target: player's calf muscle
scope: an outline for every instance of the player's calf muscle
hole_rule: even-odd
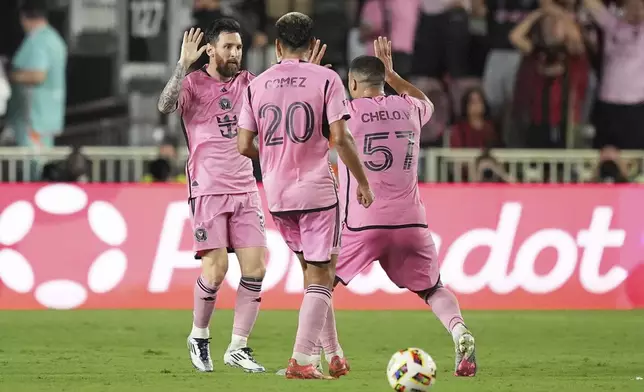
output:
[[[228,270],[228,259],[226,249],[216,249],[210,251],[202,257],[202,276],[211,284],[218,285],[222,283]]]

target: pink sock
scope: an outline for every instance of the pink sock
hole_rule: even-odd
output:
[[[201,275],[197,280],[195,285],[194,294],[193,325],[199,328],[208,328],[212,314],[213,313],[219,287],[207,283],[207,280]]]
[[[262,279],[248,278],[242,277],[238,288],[234,311],[233,335],[236,335],[247,338],[250,334],[256,321],[260,306],[261,300],[260,293],[261,295]]]
[[[329,307],[327,314],[326,322],[321,332],[319,341],[320,341],[324,350],[327,360],[330,360],[333,356],[338,355],[342,356],[342,354],[338,338],[337,333],[334,310],[332,303]]]
[[[322,351],[322,342],[319,338],[314,348],[313,347],[312,355],[316,356],[320,356]]]
[[[433,312],[439,319],[446,329],[451,333],[453,328],[460,323],[464,324],[463,320],[457,299],[451,291],[444,287],[439,287],[429,298],[425,298],[426,303],[430,306]]]
[[[321,332],[326,320],[332,297],[331,292],[327,287],[319,285],[313,284],[307,287],[300,310],[296,340],[294,348],[294,358],[302,365],[306,364],[303,357],[310,357],[313,353]]]

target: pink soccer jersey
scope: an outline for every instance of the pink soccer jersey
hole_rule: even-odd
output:
[[[324,67],[302,61],[285,60],[267,70],[252,81],[245,95],[238,127],[258,133],[260,157],[264,186],[270,211],[274,213],[296,211],[303,212],[330,208],[338,203],[338,199],[333,174],[329,166],[329,141],[323,133],[323,124],[350,118],[346,106],[346,96],[341,80],[335,72]]]
[[[255,76],[247,71],[241,71],[228,82],[221,82],[212,77],[202,68],[187,75],[183,82],[179,103],[182,125],[189,152],[186,168],[189,193],[190,198],[206,195],[236,194],[257,191],[257,186],[253,174],[253,167],[250,159],[239,154],[237,147],[237,123],[242,104],[244,91]]]
[[[421,127],[429,121],[433,112],[431,104],[406,95],[355,99],[348,104],[351,117],[348,124],[355,140],[358,152],[366,169],[366,173],[376,198],[370,208],[366,209],[359,205],[355,197],[357,184],[345,165],[340,161],[338,166],[342,203],[345,210],[346,227],[350,230],[355,229],[413,227],[427,227],[425,209],[418,191],[418,164],[419,144]]]

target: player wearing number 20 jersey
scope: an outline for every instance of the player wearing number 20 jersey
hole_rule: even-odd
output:
[[[300,310],[295,345],[284,376],[291,379],[327,379],[315,366],[315,344],[319,338],[331,356],[330,365],[332,376],[347,375],[349,367],[341,352],[333,349],[337,336],[331,302],[334,271],[340,244],[341,214],[334,176],[329,165],[329,138],[333,139],[340,158],[360,183],[356,193],[363,208],[369,207],[374,199],[352,139],[346,127],[348,116],[344,88],[337,73],[319,65],[326,47],[313,38],[313,20],[304,14],[293,12],[281,17],[276,23],[276,55],[281,61],[252,81],[247,89],[239,121],[238,148],[241,154],[251,157],[259,155],[262,169],[269,210],[277,227],[290,249],[296,253],[303,267],[306,290]],[[256,134],[259,140],[259,150],[252,144]],[[329,136],[323,132],[325,122],[329,125]]]
[[[341,222],[341,213],[333,174],[329,166],[328,135],[323,134],[323,124],[348,119],[344,88],[338,75],[327,68],[296,59],[282,61],[264,72],[249,85],[239,122],[239,127],[258,133],[260,160],[269,210],[289,247],[296,253],[303,253],[306,260],[312,262],[327,262],[331,255],[339,251]],[[296,214],[304,214],[301,218],[296,218]]]

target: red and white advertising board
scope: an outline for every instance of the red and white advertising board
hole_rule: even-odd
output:
[[[464,309],[627,309],[644,308],[644,186],[577,186],[421,185],[421,191],[427,208],[431,231],[439,249],[442,281],[456,293]],[[193,285],[200,268],[191,251],[192,235],[188,220],[189,210],[184,186],[174,185],[105,184],[74,185],[68,184],[2,184],[0,192],[0,309],[83,308],[153,308],[186,309],[191,307]],[[263,309],[295,309],[299,307],[302,291],[302,276],[299,265],[270,220],[266,221],[269,255],[262,305]],[[425,306],[418,298],[395,287],[377,265],[356,278],[349,287],[336,290],[335,303],[338,309],[421,309]],[[218,301],[219,308],[232,308],[240,274],[235,257],[231,254],[231,267]]]

